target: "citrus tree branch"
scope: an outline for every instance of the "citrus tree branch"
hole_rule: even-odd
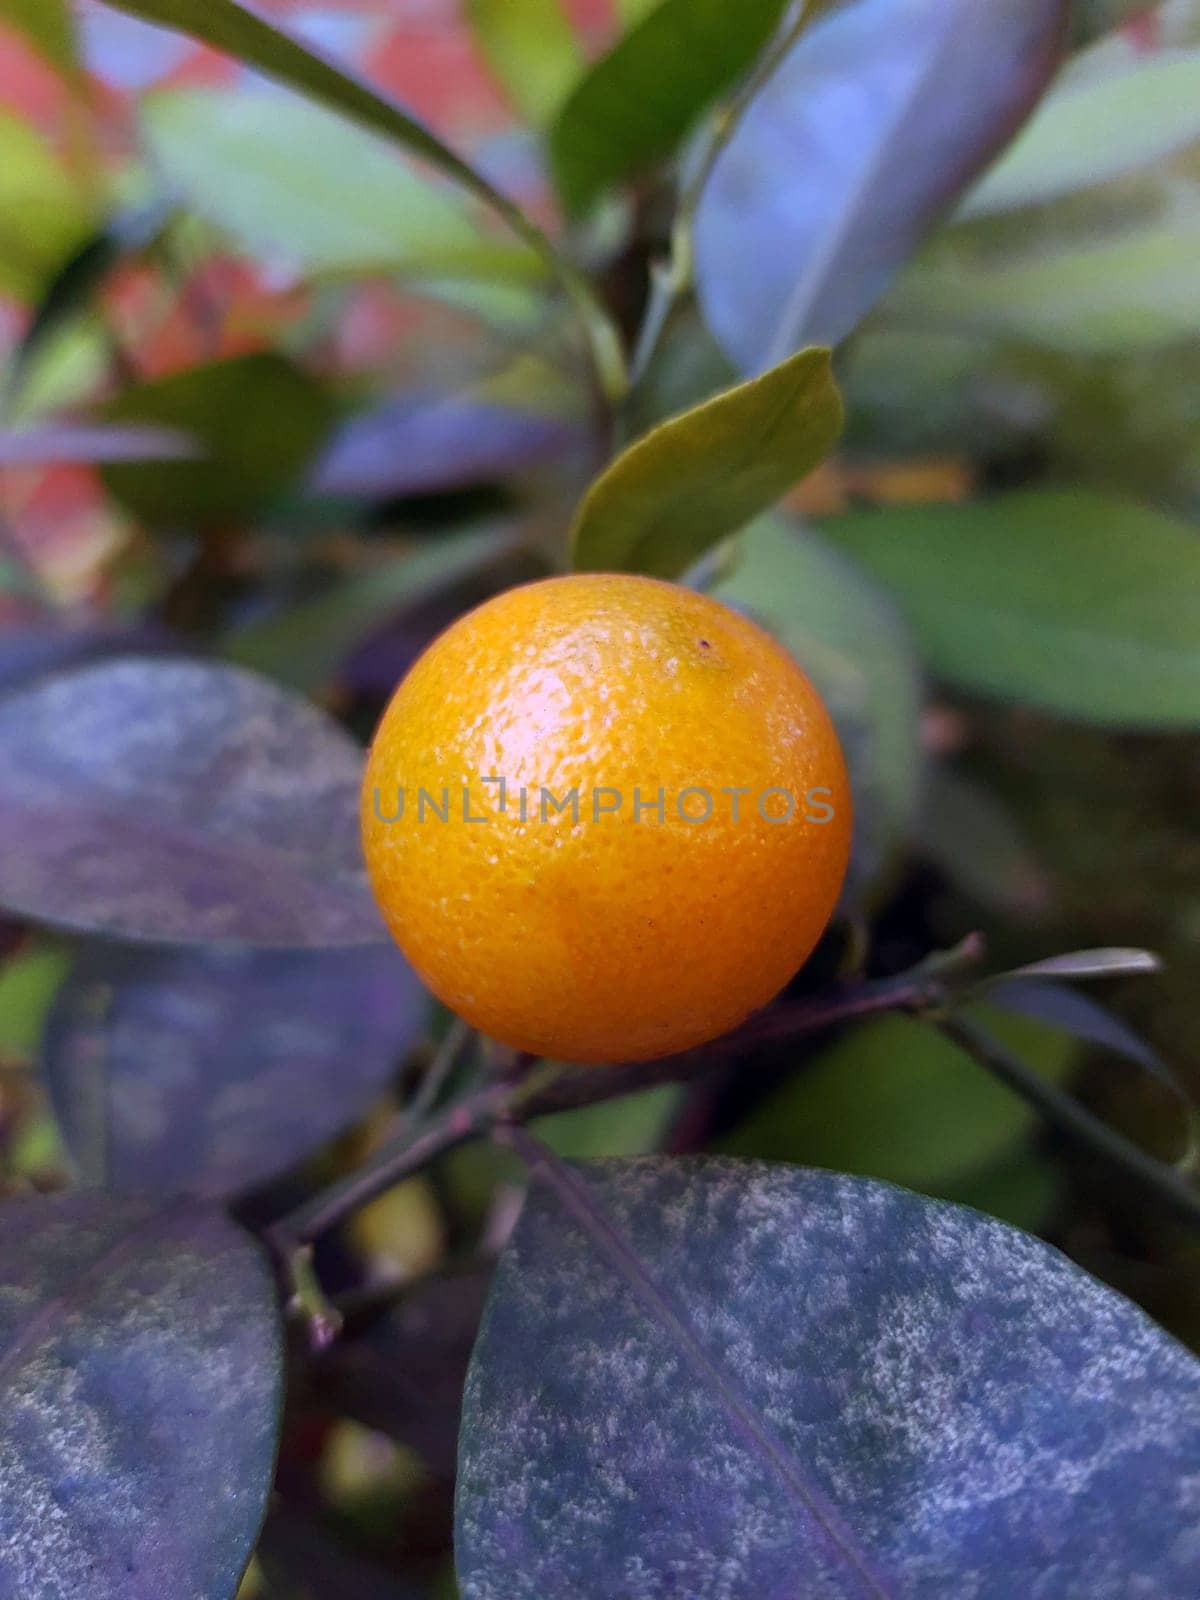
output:
[[[960,1013],[949,1012],[935,1019],[940,1030],[1009,1088],[1035,1108],[1045,1120],[1075,1142],[1114,1162],[1141,1186],[1157,1196],[1193,1225],[1200,1225],[1200,1191],[1176,1169],[1148,1155],[1073,1099],[1039,1076],[986,1029]]]

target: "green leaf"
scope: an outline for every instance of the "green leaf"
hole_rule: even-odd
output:
[[[27,37],[35,49],[62,73],[69,76],[75,73],[78,67],[74,18],[68,0],[4,0],[2,21]]]
[[[1076,69],[1047,97],[1018,139],[966,197],[958,216],[974,217],[1048,200],[1108,181],[1173,154],[1200,137],[1200,50],[1163,57],[1150,57],[1119,72],[1094,77],[1078,75],[1090,52],[1080,58]]]
[[[6,1267],[0,1302],[0,1459],[4,1464],[0,1592],[7,1600],[79,1596],[92,1600],[233,1599],[259,1533],[273,1477],[283,1388],[283,1340],[271,1272],[256,1243],[214,1207],[190,1199],[159,1203],[87,1191],[7,1201],[0,1209],[0,1251]]]
[[[558,0],[466,0],[467,15],[481,50],[517,110],[533,124],[544,124],[558,110],[582,69],[583,59],[575,33]]]
[[[940,1196],[999,1159],[1038,1128],[1036,1113],[925,1021],[889,1015],[855,1027],[796,1071],[781,1089],[763,1101],[721,1145],[730,1154],[791,1161],[877,1177]],[[1023,1058],[1055,1082],[1064,1078],[1078,1057],[1078,1047],[1067,1035],[1028,1019],[983,1006],[969,1008]]]
[[[1200,722],[1200,540],[1192,529],[1162,512],[1085,492],[1032,491],[971,505],[887,510],[841,517],[825,525],[826,534],[888,585],[904,607],[933,671],[955,684],[1103,725],[1138,727],[1188,726]]]
[[[535,1132],[560,1156],[571,1159],[644,1155],[657,1150],[682,1104],[684,1091],[678,1084],[664,1084],[608,1101],[539,1118],[532,1125]]]
[[[581,80],[553,123],[549,136],[550,157],[557,184],[570,213],[581,214],[602,191],[671,153],[701,113],[748,69],[778,24],[786,0],[743,0],[735,9],[725,0],[660,0]]]
[[[0,292],[25,302],[35,299],[47,278],[58,269],[89,234],[92,212],[82,193],[41,136],[23,120],[0,109]]]
[[[279,92],[199,89],[157,94],[146,103],[143,125],[151,153],[166,179],[200,215],[229,233],[253,253],[279,256],[311,273],[403,272],[411,276],[467,276],[535,282],[545,277],[545,267],[526,245],[490,239],[478,229],[462,202],[410,168],[374,135],[325,109]]]
[[[887,303],[888,315],[903,323],[1010,338],[1055,351],[1092,355],[1132,353],[1192,338],[1200,321],[1200,274],[1194,269],[1200,246],[1200,212],[1182,199],[1154,221],[1140,221],[1114,234],[1020,252],[939,251],[905,276]]]
[[[1045,875],[1016,821],[995,794],[943,765],[932,766],[924,789],[919,831],[923,853],[946,873],[952,881],[985,906],[1020,917],[1045,908],[1049,893]]]
[[[0,968],[0,1056],[8,1054],[28,1060],[35,1052],[50,1005],[68,970],[69,959],[65,951],[48,945],[42,945],[12,958]]]
[[[855,801],[855,829],[850,882],[856,894],[883,874],[914,823],[922,765],[919,744],[919,723],[923,694],[914,641],[894,605],[843,555],[816,535],[774,517],[759,520],[740,537],[736,570],[714,588],[714,596],[749,612],[781,640],[816,684],[836,724],[848,764]]]
[[[332,399],[322,385],[279,354],[261,353],[216,362],[127,389],[104,409],[108,419],[178,429],[198,439],[206,455],[203,460],[105,467],[104,479],[112,493],[148,524],[171,526],[200,526],[253,516],[299,475],[335,420]]]
[[[840,433],[843,413],[827,350],[809,348],[761,376],[737,386],[655,428],[629,448],[592,484],[575,518],[571,535],[574,565],[581,570],[629,570],[675,578],[709,547],[768,508],[824,458]]]
[[[107,0],[117,10],[185,32],[230,55],[296,91],[394,141],[463,186],[502,217],[517,236],[538,253],[563,284],[588,335],[597,372],[608,393],[618,397],[625,387],[624,358],[618,332],[580,273],[557,250],[542,230],[514,203],[402,107],[347,70],[235,0]]]
[[[406,557],[345,580],[318,597],[290,608],[284,614],[239,629],[225,638],[222,651],[229,660],[264,673],[298,690],[311,691],[330,680],[353,647],[372,629],[406,608],[474,573],[513,550],[517,542],[511,528],[488,528],[443,538]]]

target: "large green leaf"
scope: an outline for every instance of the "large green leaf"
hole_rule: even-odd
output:
[[[77,69],[75,26],[70,0],[4,0],[0,20],[26,36],[35,49],[63,73],[72,75]]]
[[[954,884],[985,906],[1019,917],[1045,908],[1050,888],[1037,858],[1017,822],[994,792],[940,763],[930,768],[924,790],[918,832],[923,854],[943,870]]]
[[[215,1208],[195,1201],[156,1203],[87,1192],[9,1201],[0,1208],[0,1257],[4,1262],[4,1289],[0,1299],[0,1597],[4,1600],[162,1600],[169,1595],[198,1600],[232,1600],[258,1535],[272,1480],[282,1392],[282,1335],[270,1271],[256,1245]]]
[[[265,352],[212,363],[126,389],[104,409],[110,420],[177,430],[199,441],[203,459],[108,466],[103,473],[109,489],[142,519],[150,524],[185,527],[219,523],[256,514],[298,476],[330,429],[334,419],[334,400],[320,383],[279,354]]]
[[[1084,720],[1116,726],[1184,726],[1200,722],[1200,537],[1184,524],[1158,511],[1084,492],[1025,492],[974,505],[882,511],[846,516],[826,524],[826,534],[867,566],[899,599],[935,672],[964,687],[1036,705]]]
[[[525,245],[490,239],[478,229],[460,199],[413,170],[375,135],[326,109],[276,91],[202,90],[167,91],[148,100],[143,124],[150,149],[163,175],[200,215],[229,232],[250,251],[283,258],[310,272],[401,271],[411,276],[539,279],[546,269]]]
[[[1018,139],[965,198],[958,216],[976,216],[1047,200],[1109,180],[1178,151],[1200,137],[1200,51],[1149,57],[1118,72],[1096,76],[1072,74],[1048,96]]]
[[[848,764],[855,801],[855,832],[850,879],[851,889],[859,893],[879,876],[913,827],[920,778],[919,721],[923,695],[914,642],[896,607],[853,563],[812,532],[798,530],[780,518],[762,518],[741,536],[735,571],[714,589],[715,596],[750,612],[784,643],[816,684],[836,724]]]
[[[898,1596],[998,1600],[1041,1591],[1057,1600],[1173,1600],[1189,1591],[1195,1572],[1200,1365],[1142,1312],[1042,1243],[978,1213],[844,1174],[710,1158],[541,1165],[524,1212],[499,1266],[468,1377],[461,1434],[455,1547],[463,1600],[684,1600],[881,1600]]]
[[[624,362],[617,331],[580,274],[515,203],[393,100],[239,0],[108,0],[109,5],[143,19],[184,31],[308,97],[394,141],[467,189],[504,219],[517,236],[541,256],[563,284],[587,332],[597,369],[608,391],[618,396],[624,388]]]
[[[550,155],[557,184],[570,211],[582,213],[601,191],[670,153],[701,113],[749,67],[779,21],[787,0],[743,0],[735,9],[725,0],[661,0],[580,80],[550,130]]]
[[[80,190],[40,135],[26,121],[0,109],[0,292],[24,301],[35,299],[47,278],[62,265],[88,234],[91,224],[90,209]]]
[[[576,516],[571,535],[575,567],[585,570],[629,570],[675,578],[708,548],[770,506],[823,459],[841,431],[842,409],[827,350],[804,350],[757,379],[746,382],[662,424],[631,446],[592,484]]]
[[[791,1161],[876,1177],[942,1196],[1013,1149],[1037,1127],[1036,1113],[927,1022],[891,1015],[855,1027],[800,1068],[721,1143],[728,1153]],[[1078,1048],[1065,1033],[982,1005],[970,1010],[1010,1047],[1054,1082],[1063,1079],[1078,1056]]]
[[[583,68],[583,58],[578,41],[559,0],[466,0],[467,15],[484,55],[518,111],[534,124],[543,124],[557,111]]]
[[[1200,208],[1182,197],[1154,220],[1139,219],[1115,232],[1019,250],[940,250],[913,267],[886,302],[889,316],[904,324],[1007,337],[1051,350],[1086,355],[1123,354],[1191,339],[1200,323],[1200,275],[1194,268],[1200,248]]]

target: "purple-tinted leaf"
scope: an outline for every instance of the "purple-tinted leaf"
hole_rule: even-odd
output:
[[[448,491],[530,468],[561,453],[574,434],[565,422],[463,397],[419,394],[398,398],[352,419],[339,430],[312,470],[311,487],[318,493],[384,498]]]
[[[87,950],[56,997],[42,1045],[42,1065],[65,1141],[85,1179],[121,1191],[229,1196],[274,1178],[366,1111],[425,1027],[427,1004],[419,982],[397,951],[385,945],[364,951],[166,952],[99,944]]]
[[[852,330],[934,223],[1023,122],[1058,65],[1067,7],[1065,0],[850,0],[805,27],[786,59],[748,108],[716,165],[699,206],[696,225],[697,283],[707,322],[728,353],[748,374],[773,366],[803,344],[837,344]]]
[[[5,1264],[0,1323],[0,1600],[232,1600],[258,1533],[272,1477],[281,1393],[281,1335],[270,1274],[256,1246],[216,1209],[190,1200],[163,1206],[83,1191],[65,1196],[8,1201],[0,1209],[0,1258]]]
[[[127,658],[58,674],[0,700],[0,904],[26,917],[87,932],[183,944],[216,942],[301,947],[368,944],[386,937],[365,880],[357,833],[362,754],[345,733],[314,707],[242,669],[193,661]]]
[[[1184,1098],[1189,1098],[1179,1080],[1150,1044],[1121,1018],[1095,1000],[1065,985],[1031,978],[1005,980],[987,987],[986,996],[991,1004],[1042,1021],[1075,1037],[1110,1051],[1139,1065]]]
[[[31,623],[0,629],[0,691],[7,691],[50,672],[107,656],[172,649],[174,645],[169,634],[153,626],[124,628],[108,625],[69,627],[50,622]]]
[[[494,1285],[467,1383],[460,1451],[456,1549],[463,1600],[602,1600],[725,1595],[769,1600],[992,1600],[1039,1593],[1061,1600],[1180,1600],[1200,1579],[1200,1365],[1141,1311],[1040,1242],[995,1220],[876,1181],[754,1162],[652,1159],[586,1163],[533,1188]]]
[[[86,462],[104,463],[142,461],[181,461],[196,457],[200,452],[197,442],[186,433],[172,428],[56,423],[17,429],[0,429],[0,466],[15,466]]]

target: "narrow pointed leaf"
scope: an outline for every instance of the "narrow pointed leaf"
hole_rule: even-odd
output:
[[[1062,954],[1022,966],[1000,976],[998,982],[1012,978],[1061,978],[1065,980],[1098,979],[1132,975],[1153,974],[1162,969],[1161,959],[1151,951],[1128,948],[1112,947],[1086,950]]]
[[[466,12],[480,49],[519,113],[537,126],[547,122],[560,107],[585,64],[579,42],[560,0],[466,0]]]
[[[1049,94],[1017,140],[965,198],[957,216],[974,217],[1045,201],[1105,182],[1172,155],[1200,137],[1200,50],[1146,59],[1113,73],[1087,78],[1079,70]],[[1077,63],[1081,70],[1087,61],[1087,52]]]
[[[154,426],[106,426],[102,424],[48,423],[20,429],[0,429],[0,466],[47,465],[59,463],[106,463],[140,461],[182,461],[202,454],[200,443],[181,430]]]
[[[128,658],[59,673],[0,700],[0,904],[21,915],[85,932],[187,944],[216,942],[301,947],[372,943],[386,937],[366,883],[357,836],[362,754],[346,734],[315,707],[240,669],[195,661]]]
[[[1200,1500],[1194,1468],[1200,1447],[1200,1364],[1138,1309],[1035,1239],[974,1212],[924,1199],[888,1185],[821,1171],[715,1159],[657,1159],[589,1163],[571,1170],[571,1202],[537,1182],[499,1268],[468,1378],[460,1450],[456,1551],[463,1600],[609,1600],[728,1594],[774,1600],[876,1600],[953,1594],[957,1600],[1005,1600],[1054,1580],[1055,1600],[1173,1600],[1194,1585]],[[832,1508],[821,1520],[798,1483]]]
[[[804,350],[763,376],[729,390],[660,425],[627,449],[591,486],[575,518],[571,536],[574,565],[581,570],[628,570],[675,578],[711,546],[771,506],[825,457],[841,431],[842,407],[826,350]]]
[[[558,187],[571,213],[581,213],[604,190],[670,154],[701,114],[748,69],[781,18],[787,0],[743,0],[735,9],[725,0],[661,0],[589,70],[560,111],[549,134],[551,161]]]
[[[1190,1098],[1177,1076],[1151,1045],[1118,1015],[1092,998],[1066,985],[1031,977],[1027,978],[1005,978],[986,987],[989,1004],[1044,1022],[1088,1043],[1095,1045],[1140,1066],[1186,1101]]]
[[[852,330],[927,232],[1022,122],[1038,99],[1058,62],[1067,7],[1065,0],[853,0],[815,19],[801,34],[787,58],[750,105],[715,168],[696,215],[697,277],[702,306],[713,332],[743,371],[760,371],[805,343],[837,344]]]
[[[578,293],[578,282],[544,234],[507,197],[395,101],[340,64],[270,20],[253,5],[234,0],[106,0],[113,8],[150,22],[182,31],[241,61],[274,80],[393,141],[462,186],[492,209]],[[588,309],[577,300],[585,316]]]
[[[261,87],[257,90],[191,89],[159,94],[148,100],[142,120],[147,143],[163,176],[192,209],[258,255],[310,273],[402,272],[410,277],[481,277],[539,281],[546,273],[535,254],[509,237],[487,237],[461,196],[403,161],[389,142],[323,107]]]
[[[270,1272],[257,1247],[217,1210],[196,1202],[150,1203],[83,1192],[7,1202],[0,1206],[0,1255],[5,1267],[0,1309],[0,1600],[45,1600],[64,1595],[96,1600],[233,1599],[258,1534],[273,1474],[282,1381],[282,1341]]]
[[[1191,340],[1200,321],[1200,276],[1193,270],[1200,247],[1200,213],[1185,195],[1149,220],[1139,215],[1125,228],[1016,251],[939,250],[903,277],[888,300],[888,313],[900,326],[933,327],[966,335],[999,337],[1070,354],[1101,356],[1147,351]]]

